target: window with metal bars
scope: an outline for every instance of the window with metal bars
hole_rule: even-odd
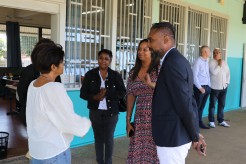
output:
[[[169,22],[173,24],[175,28],[176,33],[175,34],[176,45],[178,50],[183,54],[184,54],[185,32],[185,7],[180,5],[168,2],[164,1],[166,0],[161,0],[160,3],[160,9],[159,18],[160,22]]]
[[[7,67],[7,46],[6,31],[6,25],[2,24],[0,24],[0,67]]]
[[[134,66],[137,53],[138,44],[142,39],[147,37],[151,26],[152,10],[152,0],[118,0],[117,31],[116,65],[116,70],[121,73],[124,80],[126,80],[129,72],[132,68]]]
[[[211,17],[211,22],[210,39],[210,48],[212,52],[216,47],[216,49],[220,49],[220,50],[222,54],[223,59],[225,59],[226,55],[227,47],[226,49],[227,33],[227,19],[217,16],[213,15]]]
[[[189,8],[188,13],[188,26],[187,45],[187,52],[186,57],[189,61],[191,64],[199,57],[200,53],[200,47],[204,45],[208,45],[209,27],[209,14],[201,11],[196,10]]]
[[[81,83],[81,77],[89,70],[97,66],[97,52],[103,48],[111,49],[111,44],[110,40],[111,36],[111,23],[112,9],[111,5],[113,0],[67,0],[66,33],[66,39],[65,44],[66,48],[65,61],[65,68],[64,73],[62,76],[62,80],[67,88],[75,88],[80,87]]]
[[[38,40],[39,36],[39,29],[38,27],[32,27],[20,26],[20,41],[21,53],[22,67],[26,67],[27,65],[31,64],[31,61],[30,56],[33,49]],[[7,47],[6,42],[7,44],[6,31],[6,25],[0,23],[0,67],[7,67]],[[51,29],[40,28],[42,29],[42,34],[40,34],[42,37],[46,38],[50,38],[51,36]],[[2,41],[3,44],[1,44]]]
[[[192,64],[199,55],[200,47],[207,44],[212,52],[214,48],[220,49],[224,59],[226,54],[227,26],[227,19],[213,15],[211,12],[206,12],[195,9],[189,6],[184,6],[164,0],[160,0],[160,10],[159,15],[160,21],[169,22],[175,26],[176,30],[176,34],[175,38],[176,40],[177,48],[189,61]]]

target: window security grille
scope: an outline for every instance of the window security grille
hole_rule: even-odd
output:
[[[42,28],[42,37],[45,38],[51,39],[51,29],[48,29]]]
[[[97,52],[103,48],[111,49],[110,45],[111,29],[111,23],[112,9],[111,5],[113,0],[67,0],[66,35],[65,69],[62,78],[63,82],[67,88],[75,88],[80,87],[81,83],[81,77],[89,70],[97,66]]]
[[[175,34],[176,46],[179,51],[183,54],[184,54],[185,32],[185,7],[183,6],[168,2],[164,1],[166,0],[161,0],[160,3],[160,9],[159,18],[160,22],[169,22],[173,24],[175,28]]]
[[[30,56],[35,44],[37,43],[38,39],[38,28],[32,27],[30,27],[20,26],[20,38],[21,50],[21,54],[22,66],[25,67],[30,64],[31,64],[31,61]]]
[[[207,13],[192,9],[189,9],[188,12],[188,27],[187,46],[187,52],[186,56],[189,61],[191,64],[199,57],[200,53],[200,47],[204,45],[208,45],[209,27],[209,14]]]
[[[2,24],[0,24],[0,67],[7,67],[7,47],[6,32],[6,25]]]
[[[118,0],[117,30],[116,53],[116,70],[122,74],[123,79],[127,79],[129,72],[134,65],[137,53],[138,44],[142,39],[147,37],[149,30],[151,26],[152,4],[152,0]]]
[[[210,40],[210,45],[211,53],[215,48],[220,49],[220,50],[222,54],[223,59],[225,59],[226,55],[226,51],[227,51],[226,47],[227,35],[227,19],[223,18],[213,15],[211,17],[211,23]]]

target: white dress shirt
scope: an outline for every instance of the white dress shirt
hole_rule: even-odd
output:
[[[31,156],[36,159],[46,159],[51,158],[61,153],[69,148],[74,135],[82,137],[87,133],[91,125],[89,118],[81,117],[75,113],[72,102],[68,96],[63,84],[55,82],[50,82],[40,87],[36,87],[32,86],[35,80],[30,83],[28,90],[27,99],[26,113],[27,127],[28,140],[29,152]]]
[[[169,51],[170,51],[174,48],[176,47],[173,47],[169,49],[160,60],[160,66],[162,66],[162,64],[165,58]]]
[[[228,66],[226,62],[224,60],[221,66],[219,66],[217,60],[213,59],[212,59],[209,64],[210,75],[211,81],[211,88],[215,90],[221,90],[227,88],[227,87],[230,82],[230,71]]]
[[[194,84],[199,90],[202,86],[203,85],[209,85],[210,87],[210,81],[209,66],[209,62],[207,58],[206,60],[200,56],[195,62],[192,69],[193,70],[193,74]]]

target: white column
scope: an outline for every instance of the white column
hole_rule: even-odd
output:
[[[112,24],[111,39],[111,49],[113,53],[113,55],[114,55],[112,60],[111,67],[114,71],[115,70],[116,64],[116,48],[117,32],[117,0],[112,0]]]

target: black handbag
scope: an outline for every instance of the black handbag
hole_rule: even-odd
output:
[[[126,96],[125,94],[124,98],[120,99],[118,103],[119,105],[119,112],[126,112],[127,108],[126,101]]]

